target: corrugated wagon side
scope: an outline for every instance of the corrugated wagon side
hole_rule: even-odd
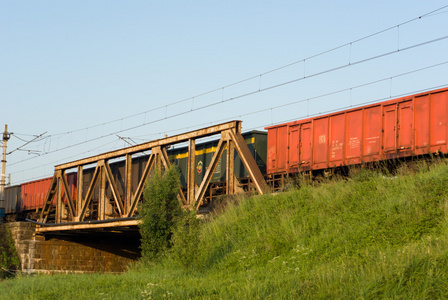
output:
[[[43,204],[53,178],[50,177],[21,184],[21,198],[20,211],[36,210],[41,208]],[[76,193],[76,182],[77,178],[76,173],[70,173],[66,175],[68,187],[73,198]],[[60,192],[64,195],[63,191]]]
[[[21,186],[19,185],[15,185],[13,186],[9,186],[5,188],[5,213],[8,214],[12,214],[20,212],[21,202]]]
[[[447,126],[448,112],[448,88],[445,88],[355,108],[326,115],[268,127],[267,174],[305,172],[303,171],[330,169],[340,166],[344,166],[432,153],[447,153],[448,130]]]

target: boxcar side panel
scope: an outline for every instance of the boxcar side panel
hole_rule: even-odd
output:
[[[412,139],[413,133],[413,105],[412,101],[406,101],[398,104],[398,139],[397,146],[399,151],[407,151],[412,150],[413,142],[413,137]]]
[[[288,146],[286,140],[287,142],[288,132],[288,128],[289,127],[285,126],[279,128],[277,134],[277,138],[276,142],[278,151],[277,150],[276,157],[276,169],[282,170],[287,169],[287,148]]]
[[[267,146],[267,173],[271,174],[276,172],[276,167],[275,165],[277,153],[278,150],[276,141],[277,137],[277,128],[272,128],[274,129],[269,129],[268,133]]]
[[[22,200],[21,210],[31,210],[41,208],[44,202],[45,198],[50,186],[53,177],[43,179],[22,184],[21,192],[21,196]]]
[[[299,155],[298,159],[299,171],[315,170],[344,165],[349,165],[395,158],[432,153],[448,153],[448,88],[436,90],[386,101],[376,104],[364,106],[323,116],[268,127],[269,153],[269,164],[273,158],[272,153],[276,155],[281,151],[285,152],[281,141],[288,143],[292,146],[296,141],[295,128],[299,128]],[[279,136],[279,129],[287,126],[295,129],[290,131],[291,135],[288,140]],[[268,167],[268,173],[288,172],[288,168],[282,168],[282,164],[277,164],[274,169]],[[294,152],[290,152],[289,157],[289,169],[294,169],[297,160]],[[308,135],[310,138],[308,146]]]
[[[383,106],[383,154],[395,153],[396,147],[396,135],[397,137],[396,128],[397,123],[396,110],[396,104],[391,105]]]
[[[328,148],[328,118],[322,118],[314,120],[313,125],[313,139],[312,143],[313,147],[313,169],[327,168]]]
[[[266,174],[266,157],[267,135],[265,132],[252,131],[241,134],[243,137],[248,147],[250,152],[262,174]],[[234,172],[237,178],[250,177],[241,159],[235,150]],[[224,164],[223,176],[222,180],[226,180],[226,172]],[[224,159],[224,153],[223,156]]]
[[[346,137],[345,142],[346,164],[356,164],[361,162],[361,151],[362,129],[361,125],[363,120],[363,114],[361,109],[356,111],[351,111],[346,114]]]
[[[299,146],[299,157],[300,167],[302,171],[305,170],[309,170],[311,166],[312,152],[312,143],[311,122],[307,123],[305,123],[301,125],[300,129]],[[268,137],[269,139],[269,134]]]
[[[287,147],[287,142],[286,144],[288,133],[288,126],[284,125],[273,129],[268,138],[268,158],[269,156],[268,167],[269,173],[274,173],[279,172],[286,171]]]
[[[362,125],[363,129],[363,136],[362,143],[363,155],[362,162],[368,162],[374,161],[380,159],[381,144],[382,122],[382,106],[375,106],[373,107],[369,107],[364,109],[364,117]]]
[[[329,154],[329,166],[332,167],[343,164],[343,154],[344,156],[343,149],[344,142],[345,124],[345,114],[338,114],[340,115],[331,116],[329,120],[330,121],[329,128],[330,129],[329,136],[330,153]]]
[[[447,107],[447,92],[443,93],[437,93],[430,95],[430,141],[431,151],[435,152],[439,151],[446,152],[446,137],[447,133],[446,129]]]
[[[7,214],[16,213],[20,211],[21,203],[21,187],[20,185],[16,185],[14,186],[6,187],[5,190],[5,213]]]
[[[267,149],[267,133],[265,132],[258,132],[254,134],[255,138],[255,142],[253,143],[255,160],[262,174],[266,173]],[[249,176],[246,170],[245,172],[245,176]],[[243,165],[242,162],[241,165]]]
[[[289,127],[289,140],[288,159],[289,171],[297,171],[299,163],[299,139],[300,125],[293,125]]]
[[[429,115],[429,94],[424,96],[414,98],[414,123],[415,135],[414,139],[415,143],[415,155],[425,154],[429,152]]]

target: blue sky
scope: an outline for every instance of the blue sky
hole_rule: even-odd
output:
[[[12,151],[37,135],[46,132],[45,138],[29,144],[21,150],[8,155],[7,174],[11,174],[12,184],[52,175],[54,165],[128,146],[113,132],[138,143],[234,119],[243,119],[243,130],[260,129],[268,125],[395,96],[448,85],[447,63],[401,77],[397,75],[448,61],[448,43],[446,39],[395,53],[396,49],[403,49],[448,35],[448,8],[412,22],[393,27],[447,5],[448,1],[281,1],[6,1],[0,0],[0,128],[6,123],[13,134],[7,149]],[[331,72],[325,70],[369,58],[367,62]],[[392,29],[356,43],[349,43],[388,28]],[[276,88],[266,89],[304,76],[308,78]],[[232,98],[237,98],[204,110],[200,107]],[[389,77],[393,78],[361,88],[353,87]],[[330,49],[348,44],[337,50],[302,61]],[[351,92],[343,92],[324,97],[320,95],[351,88]],[[264,73],[294,62],[299,62],[281,70]],[[250,77],[255,78],[229,87],[225,86]],[[261,89],[262,91],[246,97],[239,96]],[[292,102],[298,103],[282,108],[278,106]],[[375,59],[370,58],[390,52],[387,56]],[[309,76],[320,72],[326,72],[318,76]],[[176,105],[168,104],[185,99]],[[214,93],[201,94],[216,89]]]

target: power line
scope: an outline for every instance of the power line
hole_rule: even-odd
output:
[[[25,146],[31,143],[41,137],[45,134],[47,133],[47,131],[43,133],[39,135],[38,135],[33,139],[29,141],[25,141],[27,142],[23,145],[19,147],[8,153],[7,154],[7,155],[11,154],[16,151],[19,150]]]
[[[117,140],[116,140],[103,144],[99,146],[75,155],[74,155],[50,162],[30,169],[30,168],[19,170],[12,173],[10,174],[15,174],[31,170],[33,170],[47,166],[51,164],[51,167],[58,163],[65,162],[69,159],[73,159],[80,156],[94,151],[98,149],[102,148],[111,144],[117,143]],[[40,177],[35,177],[30,179],[30,178],[21,180],[18,182],[26,182],[32,180],[42,178]],[[114,149],[117,147],[114,147],[110,149]]]
[[[348,109],[359,107],[370,104],[380,103],[383,101],[388,100],[392,98],[398,98],[413,94],[416,94],[436,89],[443,88],[448,86],[448,81],[446,84],[435,86],[428,88],[417,90],[410,91],[406,93],[397,94],[389,97],[377,98],[376,99],[359,103],[356,105],[352,105],[329,110],[320,112],[319,113],[309,114],[290,119],[286,119],[275,123],[265,123],[256,127],[250,128],[246,130],[252,130],[260,128],[258,127],[263,127],[277,125],[307,118],[314,117],[341,111]],[[309,99],[300,101],[300,102],[304,102]]]
[[[422,68],[416,69],[380,79],[361,84],[347,88],[304,99],[297,100],[287,103],[243,114],[235,115],[234,116],[218,120],[211,123],[218,123],[237,118],[261,113],[289,106],[300,103],[307,102],[353,90],[370,85],[401,77],[419,72],[440,66],[448,64],[448,60],[440,63],[435,64]],[[401,95],[390,95],[390,97],[361,103],[355,106],[351,106],[341,107],[337,109],[321,112],[313,115],[308,113],[305,117],[308,117],[341,110],[379,101],[401,96]],[[210,124],[210,121],[205,123],[199,124],[192,126],[186,127],[164,132],[165,133],[191,129],[189,128],[199,128]],[[83,154],[91,152],[104,146],[114,142],[111,142],[85,152]],[[53,162],[54,163],[65,161],[69,158],[78,157],[79,153],[77,155]],[[413,91],[402,95],[407,95],[417,93]],[[434,87],[425,90],[431,90],[439,87]],[[125,138],[117,135],[120,139],[125,140]],[[273,125],[273,123],[269,124],[265,124],[262,126]],[[296,120],[302,117],[298,117],[290,120]],[[284,120],[279,123],[287,122],[289,120]],[[16,173],[21,172],[25,170],[14,172]]]
[[[45,152],[41,156],[57,152],[82,145],[120,133],[138,128],[187,114],[196,111],[204,109],[245,97],[273,89],[296,82],[346,68],[354,65],[363,63],[393,54],[419,47],[432,43],[438,42],[447,38],[448,36],[444,36],[439,38],[431,40],[404,48],[388,52],[365,59],[353,62],[319,72],[274,85],[263,88],[259,87],[258,90],[228,98],[222,100],[185,111],[147,122],[146,121],[141,124],[116,131],[90,139],[85,140],[68,146]],[[448,7],[447,5],[421,16],[383,30],[377,32],[345,44],[292,63],[268,71],[233,83],[192,97],[187,98],[140,113],[108,122],[68,132],[50,135],[46,138],[54,137],[59,135],[70,134],[81,131],[87,130],[115,122],[142,115],[190,100],[224,89],[265,75],[311,59],[356,43],[387,31],[420,19],[427,16],[433,15],[437,12]],[[36,156],[10,164],[12,166],[36,158]]]
[[[448,7],[448,4],[437,9],[433,10],[418,17],[416,17],[401,23],[376,32],[350,42],[330,49],[308,57],[267,71],[254,76],[249,77],[224,86],[210,90],[194,96],[186,98],[164,105],[136,114],[95,125],[71,131],[67,132],[53,134],[53,136],[62,135],[73,133],[90,129],[102,126],[127,119],[132,118],[139,116],[178,104],[216,92],[266,75],[289,67],[323,55],[332,52],[378,35],[388,31],[410,23],[416,21],[420,20],[425,17],[429,16]]]
[[[127,128],[116,131],[71,145],[66,147],[51,151],[45,154],[51,153],[67,149],[72,147],[81,145],[107,137],[138,128],[156,123],[162,121],[170,119],[194,112],[232,101],[280,87],[315,77],[346,68],[350,67],[397,53],[401,53],[414,48],[419,47],[444,40],[448,38],[448,35],[438,38],[416,44],[400,49],[383,53],[379,55],[342,65],[306,76],[298,78],[278,84],[266,87],[267,88],[260,89],[233,97],[228,98],[192,109],[168,116],[167,116]]]
[[[402,53],[408,50],[423,46],[429,44],[441,41],[448,38],[448,36],[445,36],[416,44],[397,50],[387,52],[351,63],[346,64],[330,69],[315,73],[310,75],[267,87],[233,97],[221,100],[221,101],[212,103],[165,117],[157,119],[127,128],[116,131],[111,133],[86,140],[64,147],[43,153],[41,156],[65,150],[73,147],[82,145],[124,132],[145,126],[184,115],[188,114],[192,112],[201,110],[225,103],[256,94],[287,85],[307,79],[315,77],[338,70],[350,67],[370,61],[390,55],[398,53]],[[8,165],[12,166],[33,159],[36,157],[31,157]]]
[[[414,94],[445,87],[448,86],[448,81],[446,84],[432,87],[424,89],[416,90],[405,93],[395,95],[391,97],[379,98],[373,100],[360,103],[358,105],[341,107],[336,109],[329,110],[317,113],[290,119],[286,119],[279,122],[273,123],[264,123],[251,128],[247,128],[247,131],[255,130],[261,128],[259,127],[264,127],[276,125],[298,120],[305,118],[313,117],[336,112],[346,109],[354,108],[369,104],[378,103],[382,101],[387,100],[391,98],[397,98],[412,94]],[[31,178],[23,179],[17,183],[28,182],[34,180],[41,179],[43,176],[39,176]],[[249,113],[244,115],[254,114],[259,113],[266,110]],[[53,163],[66,161],[66,159],[61,159]],[[11,174],[16,174],[27,170],[20,170],[22,171],[17,171]],[[204,124],[193,126],[193,127],[206,125],[210,123],[204,123]],[[295,103],[308,101],[308,99],[295,102]],[[50,177],[52,173],[48,173],[48,177]],[[227,119],[223,119],[219,121],[229,120]],[[91,152],[92,151],[87,151],[83,153]],[[116,148],[111,148],[112,150]],[[75,155],[71,157],[76,157]],[[326,95],[322,95],[322,97]],[[36,169],[36,167],[32,169]]]

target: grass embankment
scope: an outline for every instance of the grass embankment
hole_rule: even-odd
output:
[[[155,263],[136,266],[127,273],[119,275],[70,275],[40,276],[12,279],[0,282],[0,299],[7,299],[176,299],[255,299],[340,298],[399,298],[403,299],[448,298],[448,164],[442,163],[428,168],[424,166],[415,174],[403,174],[392,178],[368,171],[362,171],[349,180],[334,181],[314,187],[306,186],[296,191],[241,200],[237,205],[230,205],[225,212],[204,223],[200,228],[199,243],[195,246],[194,257],[181,262],[166,257]]]

